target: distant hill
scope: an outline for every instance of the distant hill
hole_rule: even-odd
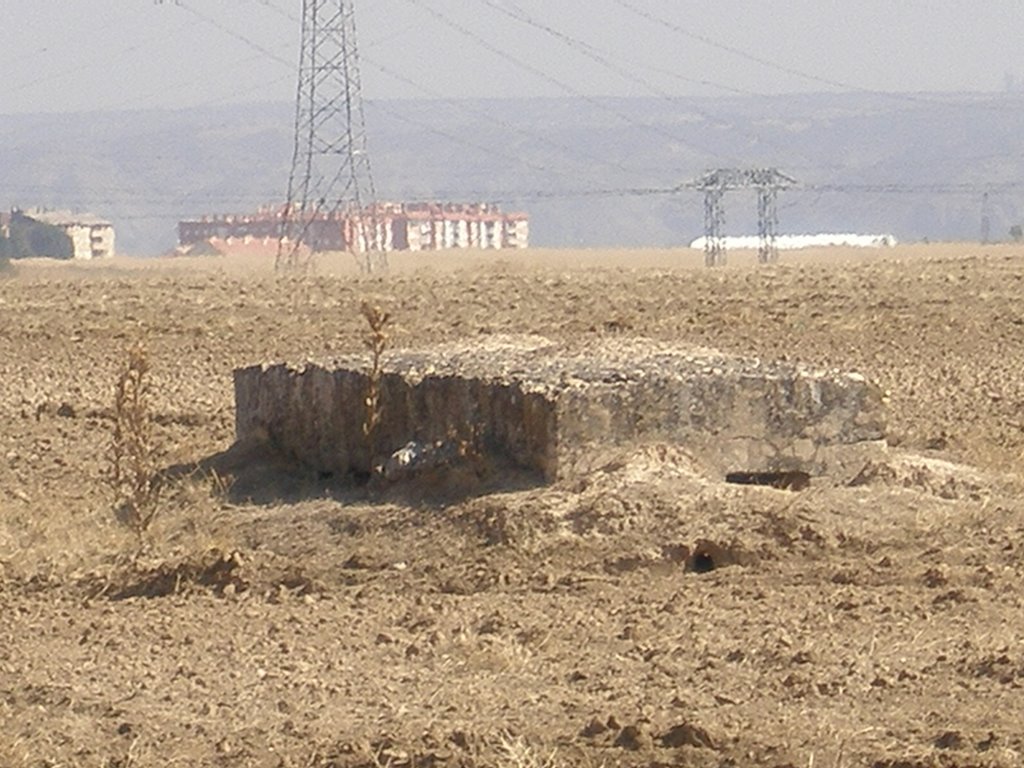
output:
[[[781,232],[888,232],[903,240],[979,238],[984,191],[988,190],[992,239],[1005,239],[1011,225],[1024,221],[1024,97],[1017,95],[821,95],[757,97],[654,99],[562,99],[370,102],[366,107],[374,172],[381,199],[489,200],[531,213],[533,243],[544,246],[669,246],[685,244],[703,233],[702,199],[693,191],[659,194],[718,166],[776,166],[809,187],[780,196]],[[85,209],[115,221],[120,251],[143,255],[164,252],[174,246],[178,218],[212,212],[243,212],[284,197],[291,155],[291,104],[256,104],[171,111],[0,116],[0,206]],[[755,200],[735,192],[726,200],[729,234],[755,233]]]

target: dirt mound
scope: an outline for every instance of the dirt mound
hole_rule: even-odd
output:
[[[910,489],[948,500],[981,500],[998,481],[973,468],[933,457],[903,453],[892,455],[887,461],[870,461],[848,484],[853,487],[873,484]]]

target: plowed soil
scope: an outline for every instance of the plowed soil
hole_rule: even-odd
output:
[[[24,263],[0,281],[0,766],[325,766],[408,767],[710,766],[945,768],[1020,766],[1024,760],[1024,515],[1020,477],[1024,461],[1024,248],[933,245],[869,253],[817,250],[759,268],[741,254],[729,268],[705,271],[691,254],[627,252],[397,258],[388,276],[359,276],[346,262],[325,260],[311,276],[276,277],[264,265],[220,260],[132,262],[80,266]],[[445,502],[341,485],[262,455],[215,461],[233,439],[232,370],[240,365],[360,352],[366,331],[359,304],[376,301],[394,316],[393,348],[512,332],[575,340],[615,334],[698,344],[748,356],[801,361],[859,371],[890,391],[890,454],[843,486],[818,477],[802,492],[728,484],[694,471],[683,446],[646,445],[577,480],[543,488],[499,489]],[[159,513],[142,552],[115,514],[107,482],[114,382],[130,345],[140,341],[148,348],[155,388],[152,408],[160,466],[168,470]]]

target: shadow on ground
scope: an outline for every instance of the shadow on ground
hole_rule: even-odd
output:
[[[520,468],[503,459],[475,457],[389,479],[383,473],[338,475],[323,471],[283,455],[268,443],[236,443],[227,449],[193,463],[173,465],[165,470],[165,477],[176,478],[196,474],[215,477],[231,503],[265,506],[293,504],[312,499],[330,499],[344,503],[376,503],[383,502],[445,506],[492,493],[534,489],[545,485],[540,473]]]

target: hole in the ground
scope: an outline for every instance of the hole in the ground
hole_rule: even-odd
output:
[[[689,573],[700,574],[708,574],[732,566],[753,564],[753,559],[748,556],[735,544],[723,544],[707,539],[700,539],[695,544],[690,554],[687,555],[684,565],[684,570]]]
[[[731,484],[765,486],[781,490],[800,491],[807,489],[810,485],[811,476],[807,473],[802,471],[785,471],[783,472],[731,472],[726,475],[726,482]]]
[[[716,566],[714,558],[710,553],[704,552],[698,552],[693,556],[691,568],[694,573],[702,574],[712,572]]]

